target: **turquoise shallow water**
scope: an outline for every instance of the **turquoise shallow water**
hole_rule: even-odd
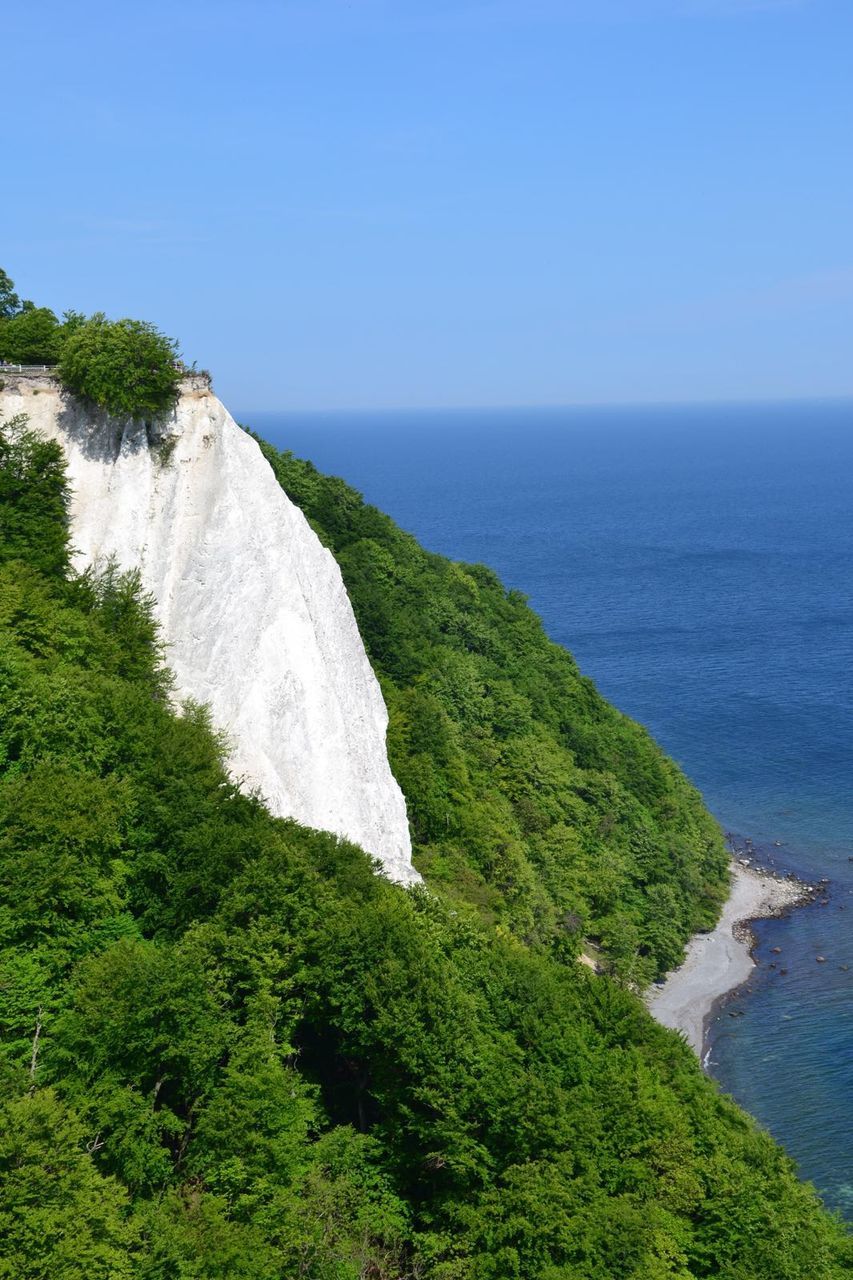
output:
[[[434,551],[495,567],[507,584],[526,591],[553,638],[568,646],[609,699],[646,725],[690,775],[725,828],[755,839],[780,866],[813,878],[830,876],[830,902],[760,926],[757,977],[713,1025],[711,1069],[724,1086],[774,1133],[832,1205],[853,1218],[853,527],[853,404],[779,406],[358,414],[242,414],[267,439],[345,477]]]

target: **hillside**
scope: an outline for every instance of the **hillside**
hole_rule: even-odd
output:
[[[286,493],[301,507],[340,564],[369,656],[381,680],[390,713],[389,756],[407,800],[415,845],[415,861],[429,883],[453,899],[474,904],[487,922],[505,925],[523,940],[552,946],[559,955],[574,954],[586,937],[600,945],[606,965],[624,979],[641,984],[679,963],[688,936],[713,924],[728,888],[728,865],[720,832],[694,788],[645,731],[606,702],[564,649],[550,641],[520,592],[507,592],[491,569],[455,563],[428,552],[340,479],[322,476],[312,465],[260,443]]]
[[[487,573],[430,557],[343,486],[288,458],[273,458],[280,477],[337,552],[391,711],[391,760],[411,807],[418,859],[438,893],[392,885],[356,845],[276,817],[227,780],[221,742],[197,706],[176,715],[152,613],[133,574],[75,575],[69,568],[66,480],[60,447],[9,424],[0,432],[0,1087],[0,1275],[92,1280],[292,1280],[651,1280],[711,1276],[734,1280],[835,1280],[853,1266],[849,1237],[821,1208],[782,1152],[704,1078],[688,1048],[653,1022],[626,987],[567,962],[585,933],[609,943],[614,964],[647,974],[719,900],[722,864],[717,835],[694,793],[642,732],[606,706],[525,608]],[[672,885],[678,923],[662,931],[658,898]]]

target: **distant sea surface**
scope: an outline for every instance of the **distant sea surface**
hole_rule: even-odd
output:
[[[782,921],[760,923],[756,978],[714,1025],[710,1069],[723,1085],[780,1140],[831,1206],[853,1219],[853,402],[780,406],[242,415],[262,436],[350,482],[429,548],[460,560],[485,562],[529,597],[551,636],[570,650],[609,700],[645,725],[694,781],[725,829],[752,839],[781,869],[831,881],[829,906],[811,906]]]

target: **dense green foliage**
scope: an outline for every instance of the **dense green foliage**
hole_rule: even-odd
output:
[[[31,300],[21,299],[14,289],[14,283],[5,271],[0,268],[0,360],[24,364],[53,364],[57,360],[64,338],[71,330],[77,318],[73,313],[68,313],[61,324],[51,309],[36,306]]]
[[[67,534],[68,496],[62,452],[58,444],[40,439],[27,429],[26,415],[19,415],[3,425],[0,435],[0,563],[25,560],[30,566],[48,574],[63,573],[67,566]]]
[[[88,317],[74,311],[66,311],[60,323],[53,311],[19,298],[8,275],[0,269],[0,361],[26,365],[57,365],[57,374],[68,391],[119,417],[151,418],[168,411],[175,404],[180,376],[177,345],[150,323],[126,318],[111,322],[102,312]]]
[[[54,313],[48,309],[31,307],[23,310],[0,323],[0,359],[11,362],[25,364],[54,364],[60,352],[63,329]]]
[[[149,609],[132,576],[73,577],[55,549],[66,528],[60,459],[19,426],[4,436],[0,467],[14,469],[0,496],[15,552],[0,563],[0,1275],[11,1280],[584,1280],[837,1280],[853,1267],[849,1238],[821,1208],[779,1149],[709,1083],[680,1039],[654,1024],[630,990],[485,922],[479,911],[420,890],[407,892],[377,876],[365,853],[341,840],[277,819],[229,784],[202,708],[174,715]]]
[[[280,482],[339,560],[369,655],[381,679],[390,713],[389,750],[392,766],[406,796],[416,844],[416,863],[432,885],[472,902],[527,941],[551,942],[562,952],[576,950],[585,935],[599,942],[611,967],[624,977],[642,983],[677,964],[689,934],[714,922],[727,885],[727,862],[720,833],[691,785],[644,731],[605,702],[564,649],[550,642],[520,593],[506,591],[489,568],[453,563],[429,552],[340,480],[323,476],[311,464],[261,445]]]
[[[62,344],[58,365],[58,376],[69,390],[115,415],[141,418],[155,416],[170,409],[176,400],[179,380],[177,345],[150,323],[128,319],[109,321],[101,312],[77,326]]]

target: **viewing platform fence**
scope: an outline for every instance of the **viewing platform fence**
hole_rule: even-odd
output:
[[[56,376],[57,364],[28,364],[0,361],[0,381],[5,377],[22,378],[51,378]],[[188,384],[192,387],[210,389],[213,383],[209,371],[184,367],[176,369],[182,384]]]
[[[11,373],[28,375],[51,375],[57,366],[54,364],[44,364],[34,365],[0,361],[0,374],[7,373]]]

